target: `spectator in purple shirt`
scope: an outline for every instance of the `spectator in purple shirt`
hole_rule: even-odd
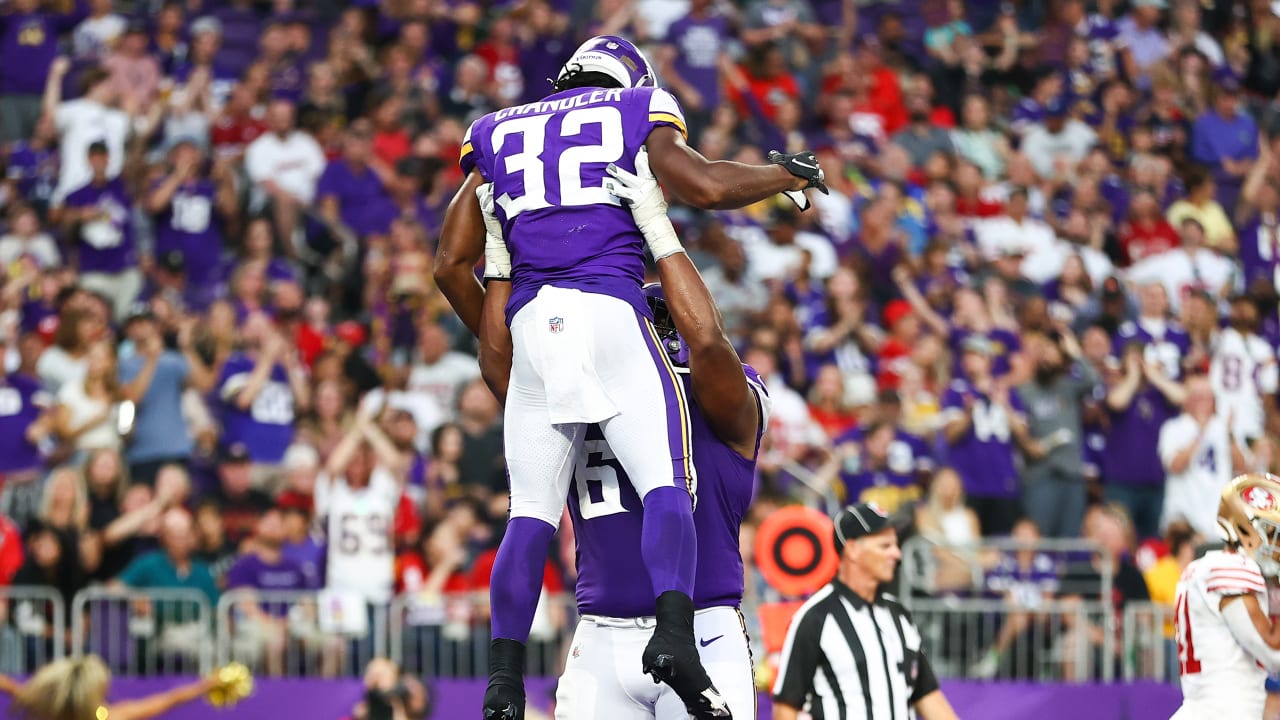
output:
[[[243,321],[243,350],[232,354],[224,364],[217,385],[221,406],[224,445],[243,444],[249,460],[254,464],[255,486],[273,487],[280,474],[279,464],[293,437],[296,412],[308,404],[309,389],[294,347],[273,328],[265,315],[256,312]]]
[[[1019,396],[1012,391],[1007,381],[994,379],[992,372],[993,344],[982,335],[971,335],[961,343],[963,378],[954,379],[942,397],[941,406],[946,424],[943,431],[948,448],[948,461],[961,476],[970,505],[978,515],[984,534],[1001,535],[1008,533],[1022,513],[1021,488],[1017,468],[1015,443],[1033,457],[1043,456],[1042,448],[1027,432],[1024,407]]]
[[[0,143],[21,140],[31,136],[41,112],[41,101],[46,79],[58,50],[59,35],[72,30],[85,13],[78,3],[72,12],[64,14],[40,9],[40,0],[13,0],[12,7],[0,7]]]
[[[205,308],[212,301],[219,278],[224,240],[222,230],[223,221],[234,218],[239,207],[233,177],[225,160],[216,163],[212,175],[208,170],[204,155],[194,142],[182,138],[170,149],[168,174],[157,181],[145,199],[145,208],[155,216],[155,234],[154,257],[163,257],[175,252],[181,256],[186,273],[184,294],[193,308]]]
[[[92,178],[88,184],[71,192],[66,198],[63,219],[75,227],[77,265],[81,275],[80,286],[101,294],[111,302],[115,318],[120,321],[126,318],[142,287],[142,275],[138,268],[131,211],[133,200],[122,178],[108,178],[109,151],[106,143],[99,141],[90,145],[88,155]]]
[[[689,125],[691,139],[696,141],[702,129],[710,122],[711,114],[720,103],[721,97],[718,66],[729,40],[729,23],[727,18],[715,11],[711,0],[692,0],[688,14],[668,27],[665,43],[657,57],[661,72],[667,86],[676,94]]]
[[[264,511],[257,522],[255,534],[249,542],[250,553],[241,556],[229,570],[226,577],[228,591],[243,590],[244,597],[234,605],[239,615],[235,626],[233,644],[237,648],[236,657],[262,659],[267,674],[275,677],[284,672],[285,648],[288,637],[288,610],[291,603],[286,597],[270,597],[274,593],[284,593],[308,590],[307,576],[297,563],[284,557],[282,551],[285,540],[285,528],[281,510],[272,506]],[[260,591],[268,595],[260,601],[252,591]]]
[[[1241,110],[1240,81],[1232,74],[1225,74],[1218,77],[1212,108],[1198,118],[1193,127],[1190,151],[1194,160],[1210,168],[1217,186],[1217,199],[1229,215],[1233,212],[1245,178],[1259,155],[1258,128],[1251,116]]]
[[[397,214],[386,189],[386,184],[394,179],[393,172],[373,155],[371,131],[368,122],[362,120],[352,124],[343,137],[341,157],[330,161],[318,181],[316,193],[321,215],[330,226],[339,228],[341,232],[352,233],[363,239],[371,235],[383,235],[388,232],[391,221]]]

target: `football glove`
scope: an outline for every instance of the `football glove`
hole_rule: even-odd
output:
[[[805,179],[808,183],[807,188],[816,188],[824,194],[830,194],[825,182],[825,174],[812,151],[808,151],[792,154],[784,154],[775,150],[769,152],[767,156],[768,162],[782,166],[793,175]],[[796,204],[801,211],[807,210],[811,203],[802,191],[790,190],[783,193]]]
[[[486,282],[490,280],[510,280],[512,272],[512,262],[509,251],[502,235],[501,225],[496,215],[492,183],[484,183],[475,189],[484,221],[486,232],[484,254],[485,260],[484,277]]]
[[[635,160],[636,172],[631,173],[610,162],[605,171],[611,177],[604,180],[603,186],[606,190],[629,206],[634,220],[645,240],[655,261],[685,251],[676,234],[667,214],[667,205],[661,189],[649,166],[646,149],[641,148]]]

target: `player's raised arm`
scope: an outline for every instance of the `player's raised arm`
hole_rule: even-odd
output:
[[[812,153],[771,156],[771,164],[753,165],[730,161],[711,161],[686,144],[683,134],[674,127],[662,126],[654,129],[648,136],[645,146],[649,153],[652,171],[664,187],[685,203],[703,209],[731,209],[743,207],[783,192],[800,192],[813,186],[827,193],[822,172]]]
[[[433,272],[435,281],[458,315],[474,335],[479,336],[485,289],[475,276],[474,268],[484,254],[485,240],[485,226],[476,190],[486,183],[480,172],[473,168],[447,208],[435,259]]]
[[[662,192],[650,168],[649,153],[642,151],[637,157],[635,175],[611,164],[606,172],[618,182],[608,181],[605,186],[626,201],[657,261],[665,305],[682,340],[688,346],[691,383],[696,401],[719,438],[744,457],[754,458],[761,417],[755,394],[750,388],[740,359],[724,331],[722,317],[702,278],[682,247],[666,214],[667,207]]]

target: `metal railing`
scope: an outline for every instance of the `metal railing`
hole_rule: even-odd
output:
[[[75,596],[68,614],[55,589],[0,587],[0,672],[22,675],[66,654],[96,653],[120,676],[203,673],[218,663],[239,660],[265,676],[313,677],[357,676],[372,657],[390,657],[411,673],[433,677],[485,677],[489,642],[487,600],[483,594],[399,595],[388,605],[376,605],[326,592],[270,592],[241,589],[225,593],[212,608],[203,594],[190,590],[123,590],[93,586]],[[1171,608],[1151,603],[1129,603],[1119,618],[1109,603],[1096,598],[1016,601],[1009,597],[929,597],[904,593],[938,674],[945,677],[1073,682],[1147,679],[1168,682],[1177,681],[1176,652],[1172,645]],[[531,675],[558,675],[577,621],[572,595],[543,597],[530,638],[527,671]]]
[[[310,677],[358,676],[371,658],[388,656],[388,607],[383,604],[369,603],[360,598],[323,591],[262,591],[251,589],[237,589],[226,592],[220,597],[216,610],[217,659],[219,664],[237,660],[268,676]]]
[[[54,660],[64,657],[67,649],[66,634],[66,609],[60,594],[52,588],[28,586],[0,587],[0,673],[26,675]]]
[[[94,585],[83,590],[73,598],[71,614],[71,652],[75,657],[87,652],[100,655],[115,675],[126,676],[207,673],[213,668],[214,645],[212,641],[213,613],[209,600],[202,592],[189,589],[121,589]]]
[[[944,544],[934,542],[922,536],[914,536],[903,544],[897,593],[909,608],[917,597],[947,595],[969,596],[989,592],[992,575],[1011,562],[1021,564],[1027,574],[1058,578],[1058,584],[1054,591],[1056,595],[1076,595],[1086,598],[1111,598],[1114,579],[1114,560],[1098,546],[1090,541],[1078,539],[1045,539],[1029,544],[1006,538],[994,538],[971,544]]]
[[[487,593],[430,594],[422,593],[404,593],[391,602],[390,619],[390,657],[406,671],[436,677],[485,677],[488,665],[489,633]],[[526,654],[526,673],[530,675],[558,675],[577,622],[576,604],[571,594],[550,595],[543,593],[536,610]]]
[[[1179,678],[1178,654],[1174,633],[1174,606],[1150,602],[1133,602],[1126,605],[1122,623],[1122,636],[1123,680],[1130,681],[1138,679],[1177,682]]]
[[[1111,681],[1115,676],[1118,663],[1117,639],[1105,620],[1113,615],[1110,606],[1099,602],[1048,601],[1033,607],[1014,606],[1001,599],[916,599],[911,610],[932,663],[940,676],[955,678],[1054,681],[1063,682]]]

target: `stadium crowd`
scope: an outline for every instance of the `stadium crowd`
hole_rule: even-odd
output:
[[[1123,557],[1116,581],[1125,597],[1146,597],[1137,543],[1156,538],[1157,557],[1213,533],[1217,491],[1236,471],[1275,469],[1280,217],[1279,9],[1261,0],[1229,2],[1076,0],[750,0],[600,0],[273,2],[246,0],[0,1],[0,345],[0,584],[53,586],[66,600],[92,583],[196,588],[213,599],[226,589],[341,589],[377,603],[410,592],[416,626],[484,626],[489,570],[506,515],[500,407],[480,380],[472,340],[435,287],[430,269],[444,208],[462,179],[456,162],[468,123],[490,110],[543,97],[564,58],[589,34],[625,34],[646,48],[687,115],[692,144],[709,157],[761,162],[765,151],[816,149],[832,192],[802,214],[785,201],[708,214],[673,205],[671,215],[718,302],[742,357],[768,379],[775,409],[760,459],[757,500],[742,537],[749,558],[754,525],[781,503],[863,498],[905,515],[912,532],[946,545],[1017,532],[1094,539]],[[1053,593],[1051,579],[1014,558],[991,567],[988,594]],[[573,586],[572,538],[563,536],[543,583],[552,596]],[[1148,567],[1153,595],[1171,598],[1178,551]],[[935,590],[968,592],[969,572],[942,555]],[[777,595],[750,569],[751,602]],[[284,619],[266,610],[257,617],[264,638]],[[542,618],[551,633],[566,621],[551,603]]]

